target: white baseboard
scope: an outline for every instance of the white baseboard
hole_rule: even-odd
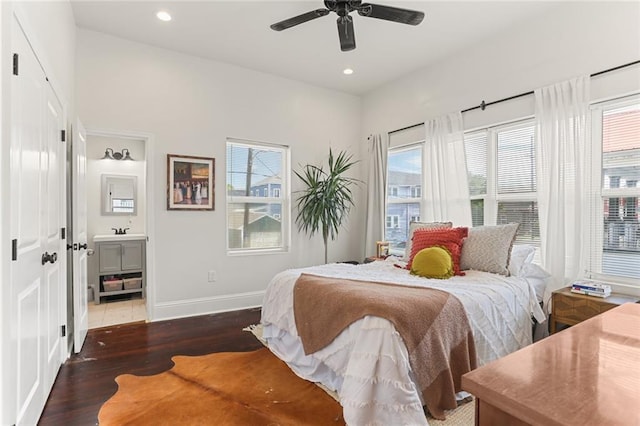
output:
[[[168,302],[161,302],[156,304],[153,310],[154,314],[150,321],[156,321],[180,318],[224,312],[261,307],[265,291],[252,292],[203,298],[190,299]]]

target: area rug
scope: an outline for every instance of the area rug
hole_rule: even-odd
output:
[[[177,356],[172,358],[176,366],[165,372],[151,376],[120,375],[116,379],[118,390],[101,408],[98,415],[99,425],[324,425],[344,425],[341,405],[312,383],[301,379],[267,349],[263,348],[253,352],[227,353],[216,353],[197,357]]]
[[[166,372],[150,376],[119,375],[116,379],[118,390],[100,409],[98,417],[100,426],[123,425],[297,425],[344,425],[341,405],[335,400],[336,394],[300,378],[266,348],[251,352],[235,352],[217,353],[201,356],[176,356],[172,358],[175,366]],[[430,426],[469,426],[474,424],[474,403],[467,403],[447,413],[447,418],[444,422],[428,418]],[[261,330],[258,326],[247,329],[262,341]]]

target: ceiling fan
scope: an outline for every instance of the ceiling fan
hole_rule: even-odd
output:
[[[360,16],[381,19],[415,26],[421,23],[424,17],[424,13],[417,11],[395,7],[364,3],[360,0],[324,0],[325,9],[317,9],[279,22],[271,25],[270,28],[276,31],[281,31],[311,20],[328,15],[330,12],[334,12],[338,15],[337,24],[341,48],[342,51],[349,51],[356,48],[353,20],[349,13],[356,10]]]

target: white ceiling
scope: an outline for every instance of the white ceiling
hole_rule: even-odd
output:
[[[373,3],[420,10],[425,13],[425,20],[416,27],[359,16],[353,12],[357,48],[350,52],[340,52],[335,13],[280,32],[269,29],[270,24],[325,6],[321,0],[276,1],[272,0],[242,1],[98,1],[72,0],[73,10],[78,27],[98,31],[134,41],[273,74],[353,94],[362,94],[418,69],[429,66],[459,51],[472,48],[523,22],[548,11],[559,3],[535,1],[506,2],[502,1],[412,1],[374,0]],[[170,22],[161,22],[154,16],[159,9],[169,11],[174,19]],[[342,70],[348,67],[354,69],[354,75],[343,75]]]

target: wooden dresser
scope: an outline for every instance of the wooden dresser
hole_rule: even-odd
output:
[[[476,396],[476,425],[640,425],[640,363],[640,304],[627,302],[511,354],[468,373],[462,377],[462,388]]]
[[[570,287],[555,290],[552,295],[552,312],[550,322],[550,334],[556,333],[558,323],[569,325],[574,325],[579,323],[594,316],[609,310],[624,303],[637,303],[640,299],[636,297],[613,293],[608,298],[603,298],[573,293],[570,291]]]

